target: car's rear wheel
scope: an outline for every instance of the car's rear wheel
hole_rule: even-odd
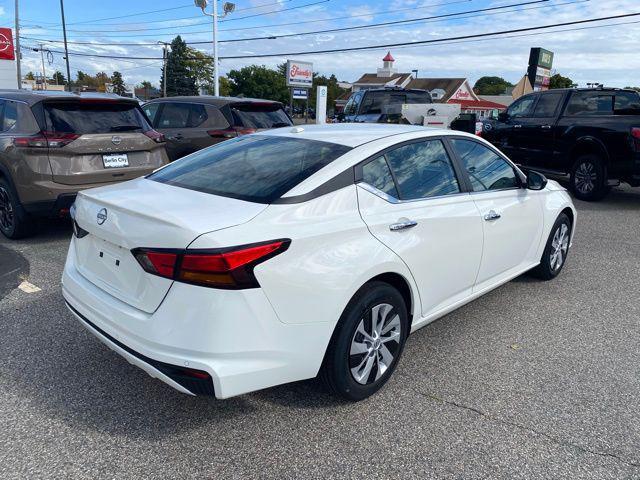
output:
[[[8,239],[17,239],[25,237],[31,234],[33,229],[33,225],[31,220],[20,204],[17,197],[5,179],[0,179],[0,230]]]
[[[385,282],[372,282],[365,285],[353,298],[343,313],[335,331],[325,356],[320,376],[330,391],[349,400],[358,401],[368,397],[380,389],[389,379],[396,367],[403,350],[408,333],[408,322],[407,309],[403,296],[394,288]]]
[[[571,189],[576,198],[587,201],[596,201],[602,199],[608,192],[605,175],[605,171],[601,158],[594,154],[587,154],[579,157],[574,164],[571,173]]]
[[[534,275],[543,280],[549,280],[555,278],[563,268],[567,258],[571,236],[572,226],[571,221],[567,215],[565,213],[560,214],[553,227],[550,234],[542,256],[540,264],[533,271]]]

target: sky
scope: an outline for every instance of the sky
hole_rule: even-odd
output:
[[[419,77],[467,77],[472,83],[483,75],[498,75],[515,84],[525,74],[530,47],[542,47],[555,52],[553,71],[569,77],[582,86],[592,81],[615,87],[640,86],[640,16],[544,30],[502,38],[473,39],[428,45],[382,48],[360,51],[287,57],[281,53],[321,50],[428,40],[539,26],[585,19],[640,12],[640,0],[463,0],[236,0],[236,10],[219,22],[220,74],[251,64],[274,66],[290,58],[313,62],[315,71],[326,75],[335,74],[340,80],[354,81],[364,72],[375,72],[388,49],[395,58],[395,66],[401,73],[417,69]],[[162,48],[157,41],[169,41],[178,33],[188,42],[207,42],[193,46],[211,54],[212,22],[189,0],[102,0],[64,0],[69,41],[89,44],[69,43],[69,52],[91,55],[108,55],[126,57],[118,59],[70,55],[72,77],[78,69],[88,73],[121,71],[128,85],[148,80],[157,85],[160,77]],[[24,46],[37,47],[41,40],[51,52],[45,65],[48,75],[55,70],[65,71],[63,54],[59,0],[20,0],[21,41]],[[348,31],[321,33],[263,40],[242,40],[253,37],[266,37],[348,27],[365,27],[378,23],[455,14],[494,7],[507,8]],[[0,26],[14,27],[14,0],[0,0]],[[22,71],[42,71],[40,53],[23,49]],[[223,59],[226,56],[249,56],[258,54],[279,54],[268,58]],[[582,30],[561,31],[578,27]]]

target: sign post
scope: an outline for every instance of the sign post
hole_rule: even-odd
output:
[[[528,68],[527,73],[528,78],[534,91],[547,90],[549,89],[552,65],[554,56],[553,52],[537,47],[535,48],[531,48]]]
[[[327,97],[327,86],[317,86],[316,109],[316,124],[326,124]]]

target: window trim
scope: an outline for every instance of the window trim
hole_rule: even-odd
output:
[[[450,147],[455,159],[455,161],[464,173],[464,177],[470,188],[469,193],[473,195],[524,189],[526,190],[526,176],[518,166],[491,144],[486,144],[474,138],[460,135],[446,135],[446,142]],[[463,162],[457,153],[453,145],[450,141],[456,139],[465,140],[476,143],[490,150],[510,165],[514,171],[516,177],[519,182],[519,186],[497,189],[491,189],[479,191],[474,191],[472,185],[471,180],[469,175],[463,167]]]
[[[473,192],[467,177],[462,174],[466,173],[461,170],[456,157],[452,155],[452,151],[446,139],[450,135],[439,135],[437,136],[428,136],[404,141],[382,149],[353,166],[354,176],[356,186],[362,186],[366,190],[393,204],[410,203],[463,195],[467,195]],[[410,199],[401,199],[393,197],[364,181],[362,168],[368,163],[382,156],[385,160],[393,178],[396,190],[400,196],[401,192],[395,174],[388,162],[386,154],[390,151],[408,145],[418,143],[422,143],[434,140],[438,140],[442,143],[451,163],[460,191],[456,193]]]

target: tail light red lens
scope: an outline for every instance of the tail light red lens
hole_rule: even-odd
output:
[[[635,151],[640,152],[640,127],[632,127],[631,130],[631,135],[634,145],[634,147]]]
[[[81,136],[78,134],[72,133],[56,132],[44,131],[34,135],[14,138],[13,143],[16,147],[29,148],[62,148]]]
[[[143,133],[152,140],[157,143],[161,143],[165,142],[165,135],[155,130],[149,130]]]
[[[255,266],[281,253],[287,249],[290,243],[289,239],[283,239],[260,243],[216,250],[191,250],[173,251],[146,249],[136,249],[131,251],[143,269],[149,273],[186,283],[216,288],[231,289],[257,288],[259,285],[253,271]]]

